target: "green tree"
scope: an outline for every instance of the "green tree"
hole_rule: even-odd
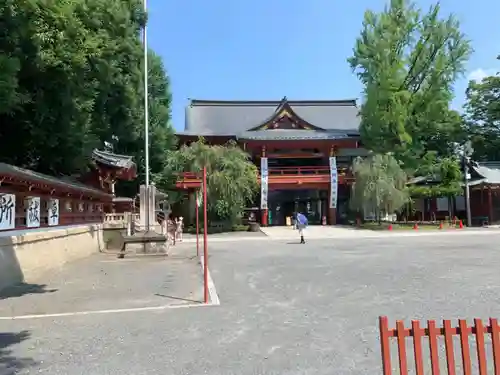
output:
[[[353,161],[352,170],[356,182],[352,185],[350,204],[351,209],[365,213],[374,213],[377,219],[380,220],[383,214],[392,214],[399,211],[408,201],[408,194],[405,186],[407,179],[406,173],[402,170],[397,160],[391,154],[373,154],[364,159],[359,157]]]
[[[498,74],[484,78],[481,82],[470,81],[466,92],[467,98],[465,109],[467,122],[466,131],[470,137],[474,151],[473,158],[477,160],[500,160],[500,76]]]
[[[258,172],[256,167],[251,161],[249,155],[240,148],[232,141],[223,146],[206,144],[202,138],[188,146],[184,145],[178,150],[169,152],[165,169],[161,176],[165,178],[176,178],[181,172],[190,172],[201,173],[203,167],[207,166],[207,202],[209,212],[212,218],[230,220],[238,219],[249,201],[253,199],[258,189]],[[164,181],[165,185],[171,184],[171,181]]]
[[[439,197],[448,197],[449,216],[452,217],[454,215],[453,208],[453,197],[464,194],[462,185],[463,177],[460,164],[458,157],[449,157],[438,159],[436,152],[428,152],[423,159],[421,165],[417,170],[415,174],[418,176],[424,176],[431,182],[423,185],[415,184],[408,185],[408,192],[412,198],[421,198],[425,199]]]
[[[141,0],[3,0],[0,5],[0,114],[2,147],[0,153],[1,161],[51,174],[74,174],[85,171],[93,148],[102,148],[104,142],[115,139],[114,152],[133,155],[139,167],[140,179],[129,186],[130,194],[137,192],[137,183],[144,181],[144,106],[143,47],[139,36],[146,19]],[[150,50],[149,59],[150,164],[151,172],[158,173],[163,170],[166,153],[175,143],[170,123],[170,101],[169,82],[160,58]]]
[[[170,191],[175,183],[174,175],[163,175],[168,157],[168,152],[176,147],[176,139],[171,122],[171,95],[169,78],[165,71],[161,58],[150,50],[148,57],[148,63],[149,125],[150,157],[150,167],[151,179],[161,191]],[[135,126],[135,135],[126,142],[118,142],[115,152],[133,155],[138,166],[138,179],[128,183],[122,183],[118,185],[117,193],[128,196],[136,194],[138,190],[138,185],[145,182],[145,136],[144,118],[141,118]],[[176,195],[172,190],[171,195]]]
[[[393,152],[397,160],[402,161],[405,170],[415,170],[424,154],[429,151],[439,151],[440,156],[447,156],[458,136],[457,129],[461,129],[461,120],[457,113],[449,110],[449,104],[453,95],[452,87],[457,78],[464,72],[464,66],[471,52],[470,43],[460,31],[459,22],[452,16],[441,18],[439,4],[432,6],[428,12],[418,9],[414,2],[405,0],[392,0],[382,13],[366,11],[361,35],[357,38],[352,57],[348,60],[351,67],[357,74],[364,86],[364,102],[361,108],[361,136],[366,147],[377,153]]]

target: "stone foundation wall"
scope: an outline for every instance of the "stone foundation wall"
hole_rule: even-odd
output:
[[[49,271],[60,268],[66,263],[85,257],[103,250],[104,246],[102,225],[84,225],[61,229],[51,229],[33,232],[28,232],[18,235],[0,237],[0,289],[22,282],[29,283],[37,283],[41,275]]]

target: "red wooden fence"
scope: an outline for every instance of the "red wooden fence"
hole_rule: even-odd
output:
[[[417,375],[429,374],[424,369],[423,338],[428,337],[431,371],[432,375],[440,375],[438,351],[438,336],[444,336],[447,375],[456,375],[455,356],[453,345],[453,336],[459,336],[463,374],[472,375],[472,362],[469,335],[475,336],[479,375],[487,375],[487,360],[485,339],[490,335],[492,350],[494,375],[500,375],[500,328],[497,319],[489,318],[489,325],[484,325],[481,319],[474,319],[474,326],[467,326],[466,320],[458,319],[458,327],[453,327],[450,320],[443,320],[443,328],[438,328],[434,320],[427,320],[427,328],[421,327],[419,321],[412,321],[411,328],[405,328],[403,321],[398,320],[395,328],[388,328],[388,317],[382,316],[379,320],[381,349],[383,369],[383,375],[392,375],[392,369],[390,347],[390,337],[396,338],[397,342],[399,369],[399,375],[407,375],[409,370],[407,354],[406,337],[412,337],[415,368],[413,372]]]

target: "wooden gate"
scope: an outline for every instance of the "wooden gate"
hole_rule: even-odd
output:
[[[405,375],[409,373],[406,341],[408,336],[412,338],[415,369],[410,372],[421,375],[430,373],[424,370],[424,355],[423,342],[426,337],[428,342],[430,365],[432,375],[440,375],[438,339],[441,335],[444,339],[444,350],[446,358],[446,369],[448,375],[456,375],[456,361],[453,342],[455,337],[459,337],[461,356],[461,365],[464,375],[472,375],[472,364],[470,335],[475,336],[477,359],[477,364],[479,375],[487,375],[487,362],[486,339],[491,341],[493,364],[493,375],[500,375],[500,328],[497,319],[490,318],[486,326],[481,319],[474,319],[474,326],[467,326],[466,320],[459,318],[457,327],[452,326],[451,320],[443,320],[443,326],[438,328],[434,320],[427,320],[427,328],[421,327],[420,322],[415,320],[411,324],[411,328],[405,328],[403,321],[397,320],[395,328],[389,328],[387,317],[383,316],[379,320],[382,362],[384,375],[392,375],[391,353],[390,352],[391,338],[396,338],[398,355],[399,375]]]

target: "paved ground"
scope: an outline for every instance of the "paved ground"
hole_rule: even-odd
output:
[[[378,315],[387,315],[392,319],[429,319],[495,316],[500,309],[498,234],[480,235],[435,236],[322,240],[313,240],[304,245],[266,239],[261,241],[215,242],[211,245],[210,267],[221,302],[220,306],[12,321],[0,321],[0,361],[21,369],[20,374],[36,373],[73,375],[80,374],[106,375],[117,374],[206,374],[215,375],[238,374],[381,374],[377,322]],[[144,289],[146,295],[154,294]]]
[[[436,224],[436,230],[425,229],[413,230],[378,230],[360,229],[350,226],[322,226],[318,225],[308,227],[305,232],[307,237],[313,239],[327,239],[350,238],[369,238],[392,237],[434,236],[439,236],[451,232],[455,235],[467,235],[471,233],[494,234],[499,234],[498,228],[481,228],[459,229],[448,229],[438,230]],[[262,233],[273,239],[287,239],[291,236],[296,236],[297,231],[290,227],[278,226],[276,227],[261,227]]]
[[[198,260],[193,258],[194,253],[188,253],[175,249],[171,257],[128,257],[121,259],[111,255],[98,254],[75,262],[65,268],[46,276],[37,284],[26,284],[0,292],[0,319],[4,317],[25,315],[79,313],[106,310],[144,308],[191,303],[199,303],[203,300],[202,289],[201,267]]]

